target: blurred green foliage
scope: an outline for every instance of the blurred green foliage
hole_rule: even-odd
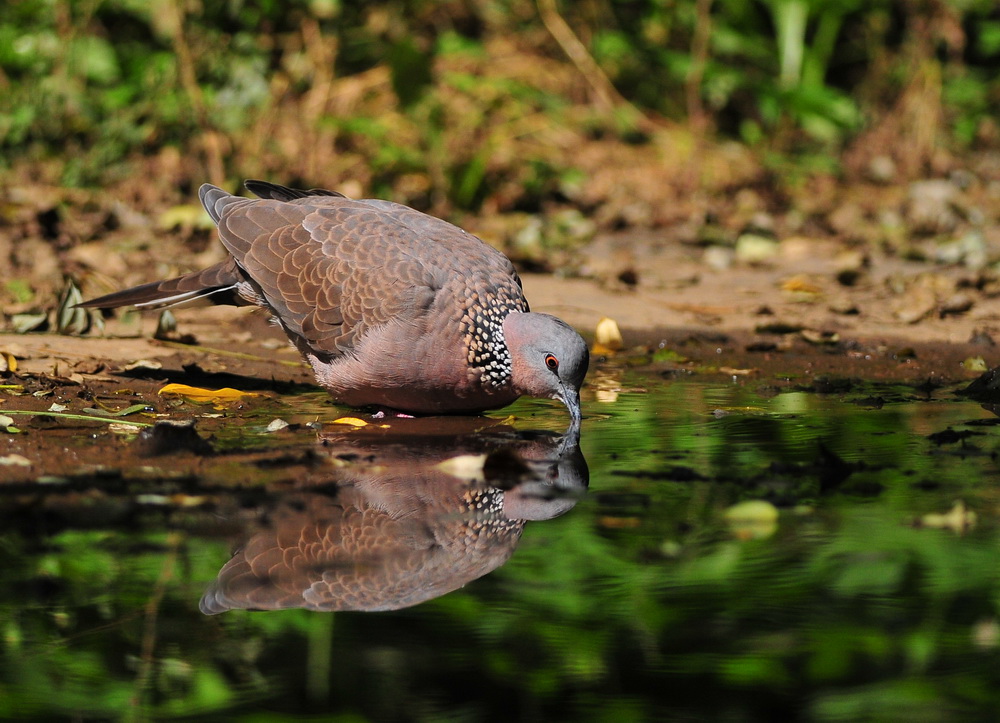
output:
[[[490,196],[502,207],[532,207],[560,190],[560,179],[573,162],[551,152],[553,128],[636,138],[633,115],[606,114],[585,102],[587,85],[540,19],[532,0],[493,0],[483,3],[388,0],[360,4],[332,0],[202,3],[165,0],[43,0],[0,4],[0,163],[48,168],[49,179],[72,185],[97,185],[148,173],[182,185],[273,173],[285,182],[331,183],[354,177],[368,191],[424,205],[476,209]],[[875,0],[769,0],[757,4],[735,0],[601,0],[561,5],[558,10],[627,102],[653,117],[696,120],[749,144],[787,151],[807,149],[837,152],[863,131],[898,113],[896,101],[918,86],[939,139],[960,149],[996,140],[1000,85],[993,70],[1000,59],[1000,24],[991,0]],[[149,171],[140,161],[154,156],[163,162]],[[511,152],[510,143],[534,139]]]

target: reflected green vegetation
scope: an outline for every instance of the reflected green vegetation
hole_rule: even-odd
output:
[[[587,403],[582,445],[590,470],[590,492],[559,519],[527,523],[519,546],[508,564],[459,590],[413,608],[388,613],[228,612],[210,618],[198,612],[199,599],[229,557],[235,517],[194,505],[137,503],[95,487],[75,495],[22,489],[4,492],[0,544],[5,560],[0,588],[0,718],[187,716],[321,714],[332,720],[854,720],[962,720],[991,718],[1000,703],[997,450],[996,416],[944,389],[842,385],[827,395],[808,389],[779,393],[760,383],[666,382],[626,375],[624,382],[649,388]],[[548,425],[541,406],[533,401],[513,408],[527,426]],[[771,504],[756,507],[749,525],[737,521],[733,510],[749,500]],[[304,450],[316,437],[304,428],[296,437]]]

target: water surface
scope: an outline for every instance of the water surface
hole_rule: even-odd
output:
[[[3,491],[0,584],[0,718],[205,717],[248,715],[277,720],[297,715],[339,720],[899,720],[990,719],[1000,703],[997,416],[946,388],[838,383],[803,386],[714,377],[711,381],[605,369],[592,378],[579,447],[560,437],[566,414],[545,402],[525,401],[487,420],[391,422],[388,429],[301,424],[277,435],[263,431],[271,416],[306,420],[312,404],[332,421],[330,404],[306,393],[237,426],[216,419],[208,454],[153,457],[142,467],[106,466]]]

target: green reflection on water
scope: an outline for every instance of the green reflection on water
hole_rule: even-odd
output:
[[[680,718],[703,720],[915,720],[990,719],[1000,705],[998,604],[997,441],[993,415],[944,391],[930,393],[904,387],[859,389],[836,395],[770,391],[737,384],[665,383],[637,377],[624,380],[649,391],[621,392],[613,402],[589,404],[581,443],[591,471],[590,492],[566,516],[526,525],[519,548],[505,566],[461,590],[413,608],[390,613],[230,612],[211,618],[198,612],[198,599],[230,555],[230,542],[211,531],[202,518],[151,515],[132,529],[62,529],[50,535],[22,523],[0,537],[5,561],[0,588],[0,717],[151,717],[303,714],[343,720],[625,720]],[[771,536],[742,539],[726,520],[725,511],[745,500],[769,500],[781,511]],[[530,425],[557,426],[558,410],[529,401],[514,408]],[[948,429],[976,433],[954,441],[927,437]]]

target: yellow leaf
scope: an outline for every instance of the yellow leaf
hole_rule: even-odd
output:
[[[781,285],[782,291],[817,295],[822,293],[822,288],[810,280],[810,278],[804,274],[799,274],[784,281]]]
[[[988,366],[983,357],[980,356],[966,358],[962,364],[966,370],[974,372],[984,372],[988,371]]]
[[[174,206],[161,213],[157,220],[157,227],[163,230],[168,230],[179,227],[188,229],[193,228],[212,228],[212,220],[204,211],[201,206],[192,204]]]
[[[602,317],[598,323],[595,332],[595,347],[600,347],[604,350],[613,351],[621,350],[624,345],[622,334],[616,321],[608,317]]]
[[[350,417],[342,417],[332,421],[333,424],[342,424],[356,427],[360,427],[367,426],[368,423],[358,418]]]
[[[13,354],[5,351],[0,352],[0,372],[6,371],[9,372],[16,372],[17,368],[17,361]]]
[[[182,384],[172,383],[166,385],[158,391],[159,395],[176,395],[183,396],[194,401],[207,402],[225,402],[238,400],[245,396],[259,396],[258,394],[230,388],[224,388],[216,390],[205,389]]]

